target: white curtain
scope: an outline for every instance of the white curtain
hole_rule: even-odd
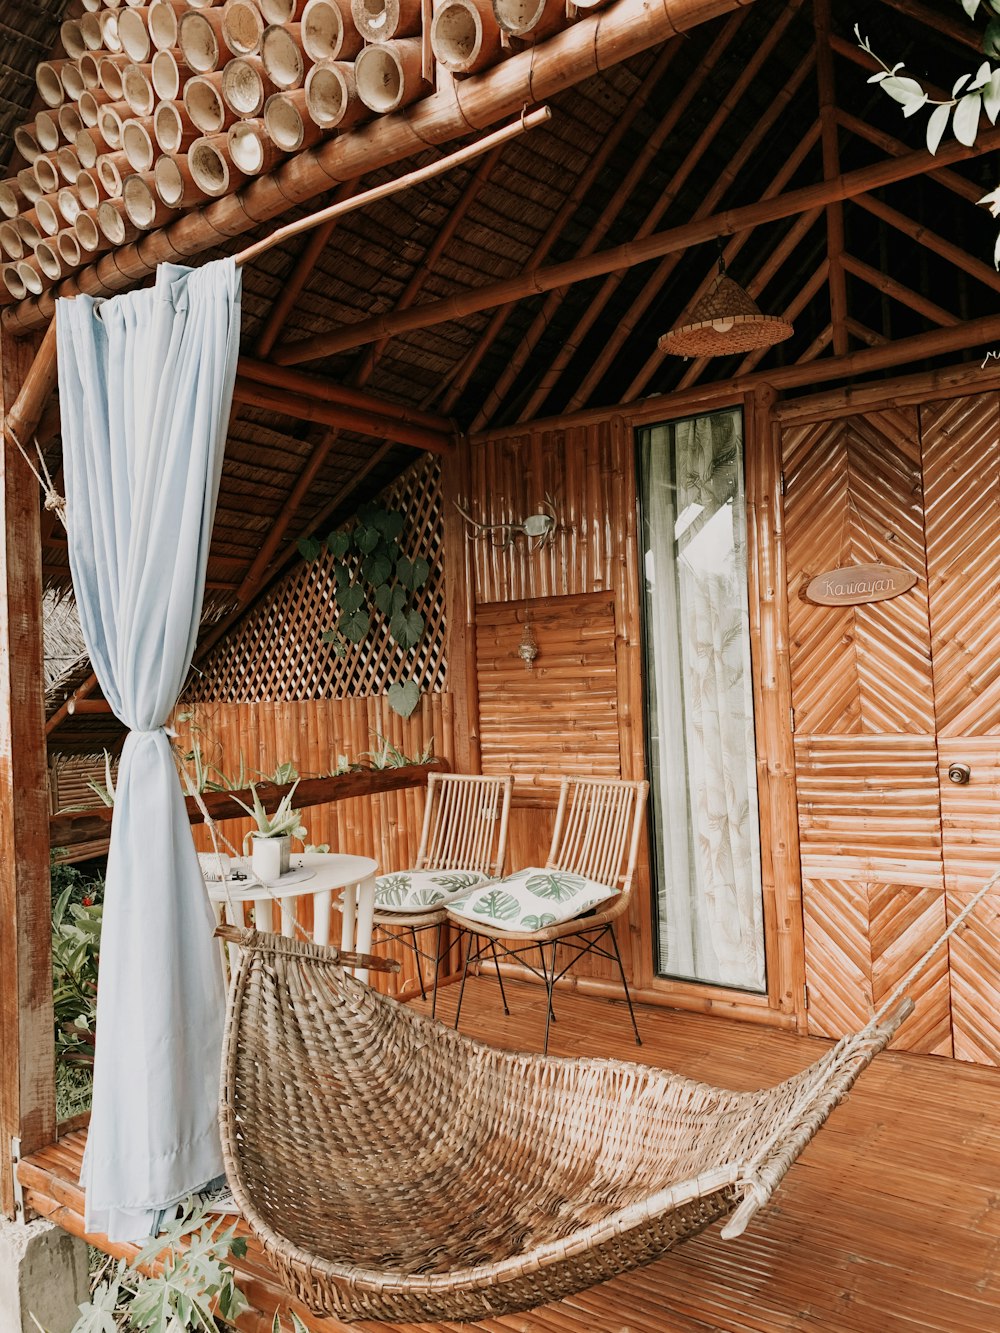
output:
[[[72,578],[87,647],[102,689],[115,714],[129,729],[119,767],[108,867],[100,966],[93,1112],[83,1173],[87,1229],[123,1241],[148,1235],[161,1210],[222,1173],[216,1117],[225,993],[210,913],[165,723],[184,684],[196,641],[239,347],[241,278],[231,258],[196,270],[162,264],[154,287],[102,301],[83,296],[57,302],[59,384]]]
[[[755,990],[765,985],[759,837],[751,676],[740,416],[735,410],[652,429],[644,443],[647,531],[647,615],[651,651],[654,808],[663,873],[659,893],[660,965],[670,975]]]

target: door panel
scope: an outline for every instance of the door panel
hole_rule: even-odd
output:
[[[987,896],[976,908],[970,919],[950,941],[950,970],[954,1049],[957,1058],[981,1064],[1000,1065],[1000,894]],[[947,902],[949,922],[966,906],[973,893],[948,893]]]

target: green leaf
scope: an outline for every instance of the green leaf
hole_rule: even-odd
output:
[[[429,563],[422,557],[418,557],[412,561],[404,556],[397,561],[396,570],[396,577],[403,586],[413,590],[420,588],[425,583],[429,573]]]
[[[381,539],[381,534],[375,526],[360,525],[355,531],[355,537],[358,548],[363,554],[368,554],[375,550]]]
[[[358,644],[364,641],[370,631],[370,616],[366,611],[357,609],[342,616],[339,622],[339,628],[344,637],[352,643]]]
[[[334,629],[325,629],[321,635],[321,642],[328,644],[335,644],[338,640],[338,632]]]
[[[424,617],[414,610],[406,611],[399,609],[391,616],[389,628],[391,636],[404,649],[414,648],[421,638],[424,630]]]
[[[992,72],[988,85],[984,89],[983,97],[984,110],[991,123],[995,125],[1000,109],[1000,68]]]
[[[382,583],[374,589],[374,601],[377,608],[384,616],[391,617],[394,613],[402,608],[406,601],[406,593],[404,589],[398,586],[393,586],[387,583]]]
[[[950,105],[945,104],[935,109],[928,121],[926,135],[927,147],[930,153],[935,154],[948,124],[951,111]]]
[[[953,131],[957,140],[965,146],[970,147],[974,144],[977,134],[982,101],[980,92],[968,93],[961,99],[954,113],[953,124]],[[1000,23],[997,30],[1000,31]]]
[[[323,549],[323,543],[316,538],[311,536],[300,537],[297,544],[298,549],[304,560],[311,562],[317,558]]]
[[[982,47],[985,54],[992,58],[1000,57],[1000,20],[995,18],[990,20],[985,30],[982,41]]]
[[[390,707],[401,717],[408,718],[414,711],[419,703],[420,695],[420,689],[416,682],[412,680],[404,682],[394,682],[387,691],[387,696]]]
[[[329,533],[326,539],[326,544],[329,551],[335,558],[343,559],[351,547],[351,534],[346,530],[340,529]]]
[[[961,0],[962,6],[967,15],[970,19],[974,18],[980,4],[980,0]]]
[[[368,555],[363,559],[361,567],[363,577],[372,585],[383,585],[389,577],[392,571],[392,562],[389,556],[380,550],[376,550],[372,554]]]
[[[366,501],[359,506],[356,512],[359,523],[366,526],[373,526],[377,517],[385,511],[377,503],[370,501]]]
[[[387,541],[393,541],[399,536],[403,529],[405,520],[403,514],[397,510],[382,510],[377,514],[373,515],[371,521],[374,526],[378,528]]]
[[[365,593],[363,588],[356,584],[337,587],[336,600],[343,613],[351,614],[357,612],[365,604]]]

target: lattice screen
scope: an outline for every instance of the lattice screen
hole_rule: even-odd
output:
[[[244,702],[378,695],[397,679],[414,678],[425,692],[444,689],[444,583],[442,561],[443,545],[439,459],[429,454],[380,494],[379,501],[387,508],[401,510],[407,521],[398,543],[409,557],[423,556],[431,567],[428,581],[414,596],[414,606],[425,618],[425,633],[415,649],[403,650],[389,636],[386,620],[376,613],[368,639],[360,645],[348,645],[345,656],[338,658],[332,645],[321,642],[323,630],[334,627],[336,614],[333,569],[338,562],[326,551],[311,563],[300,562],[216,649],[189,694],[190,699]]]

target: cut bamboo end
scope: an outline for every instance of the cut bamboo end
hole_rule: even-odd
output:
[[[354,24],[349,0],[309,0],[302,14],[301,31],[304,50],[308,58],[315,62],[331,60],[352,60],[362,48],[364,40]]]
[[[360,52],[355,63],[355,73],[357,92],[362,102],[373,111],[384,114],[393,112],[417,99],[426,88],[422,75],[422,43],[417,37],[368,46]]]
[[[282,150],[271,140],[262,119],[240,120],[231,126],[227,135],[227,147],[230,159],[236,168],[248,176],[255,176],[271,170],[283,156]]]
[[[259,0],[260,8],[265,22],[269,24],[283,24],[297,22],[300,18],[306,6],[307,0]]]
[[[164,154],[157,159],[154,169],[154,184],[159,197],[172,209],[184,209],[202,201],[207,197],[192,175],[186,155]]]
[[[313,66],[308,75],[305,88],[307,106],[310,117],[316,124],[325,129],[341,128],[346,129],[370,115],[370,110],[358,96],[355,78],[355,67],[353,63],[338,61],[324,61]]]
[[[86,89],[94,89],[100,87],[100,63],[106,56],[89,52],[79,60],[77,67]],[[81,94],[77,94],[75,100],[79,101]]]
[[[34,258],[42,272],[50,281],[58,280],[65,273],[65,267],[59,254],[54,237],[50,240],[43,240],[35,250]]]
[[[107,92],[100,88],[86,90],[79,100],[78,108],[85,127],[92,128],[97,127],[101,106],[109,104],[113,100]]]
[[[183,102],[192,123],[205,135],[219,134],[236,118],[234,112],[223,99],[221,91],[223,75],[214,71],[210,76],[196,76],[190,79],[184,89]]]
[[[430,40],[435,59],[446,69],[454,73],[473,73],[495,62],[500,52],[500,31],[493,14],[490,0],[445,0],[435,11],[431,26]]]
[[[178,30],[178,45],[183,53],[185,62],[192,71],[203,74],[216,70],[222,61],[222,11],[190,10],[181,15]]]
[[[26,126],[18,126],[14,132],[14,140],[17,150],[28,164],[32,164],[42,150],[31,128]]]
[[[188,6],[182,0],[153,0],[148,16],[148,30],[152,46],[158,51],[175,49],[178,45],[178,28],[180,16]]]
[[[47,106],[54,108],[62,104],[66,97],[57,62],[41,62],[35,69],[35,82],[40,96]]]
[[[403,38],[418,34],[421,29],[421,0],[351,0],[351,11],[356,29],[367,42],[384,42],[396,38]]]
[[[156,102],[156,98],[150,76],[152,64],[142,66],[130,63],[123,72],[123,90],[124,98],[135,117],[148,117],[152,115]]]
[[[221,95],[227,106],[240,118],[251,118],[260,115],[266,100],[276,89],[266,74],[262,60],[256,56],[242,56],[229,61],[222,72]]]
[[[158,50],[153,56],[150,68],[150,77],[157,99],[161,101],[175,101],[180,95],[183,88],[192,75],[183,59],[183,54],[180,48]]]
[[[28,206],[28,201],[21,186],[16,177],[0,182],[0,213],[7,218],[13,218]]]
[[[223,10],[222,23],[223,40],[229,51],[235,56],[246,56],[255,55],[259,52],[265,26],[266,26],[258,5],[252,0],[228,0]]]
[[[101,50],[104,44],[103,26],[100,16],[93,12],[89,12],[80,17],[81,37],[88,51],[93,52]]]
[[[99,111],[97,128],[113,150],[120,150],[121,144],[122,128],[125,120],[131,111],[123,101],[102,106]]]
[[[95,210],[106,193],[97,172],[88,169],[81,171],[77,181],[76,189],[84,210]]]
[[[65,92],[69,102],[63,104],[63,108],[77,100],[87,86],[82,73],[79,62],[73,62],[66,65],[63,70],[61,76]]]
[[[29,293],[15,263],[5,264],[0,272],[0,276],[7,291],[13,299],[19,301],[24,299]]]
[[[261,57],[266,74],[276,88],[286,91],[301,87],[305,76],[305,65],[300,24],[291,24],[284,26],[271,25],[264,30],[261,46]]]
[[[152,230],[162,225],[172,217],[175,210],[162,199],[155,188],[154,174],[149,172],[128,176],[124,182],[123,197],[126,214],[131,223],[141,231]]]
[[[121,100],[123,96],[123,76],[125,68],[132,63],[129,57],[125,54],[119,55],[105,55],[96,60],[98,80],[100,86],[114,101]]]
[[[123,50],[122,42],[119,34],[118,15],[113,11],[106,11],[100,15],[100,19],[103,43],[104,48],[109,51],[117,53]]]
[[[322,131],[311,119],[308,114],[305,91],[301,89],[290,92],[275,93],[266,101],[264,109],[264,121],[268,136],[283,152],[292,153],[311,145],[321,137]]]
[[[0,223],[0,251],[6,258],[16,261],[24,256],[28,248],[16,227],[11,221]]]
[[[97,221],[96,209],[89,211],[81,212],[78,216],[74,225],[79,243],[82,251],[90,255],[110,247],[111,243],[100,230]]]
[[[43,193],[31,168],[23,168],[17,172],[16,181],[30,206]]]
[[[195,182],[209,197],[216,198],[228,194],[242,185],[247,177],[232,164],[228,156],[226,136],[221,134],[198,139],[192,145],[187,159]]]
[[[60,134],[68,143],[73,144],[78,133],[83,130],[83,122],[76,107],[65,103],[58,111],[56,117]]]
[[[97,210],[97,224],[104,236],[115,247],[130,243],[140,233],[125,215],[123,198],[103,200]]]
[[[132,171],[124,152],[115,152],[99,156],[97,164],[97,172],[101,185],[108,196],[112,198],[118,198],[122,196],[124,176]]]
[[[43,238],[34,208],[29,213],[20,215],[12,222],[26,250],[33,250]]]
[[[54,157],[48,154],[39,154],[32,165],[32,170],[38,183],[41,195],[55,194],[60,185],[60,177]]]
[[[57,193],[56,202],[58,211],[64,222],[72,226],[83,207],[78,191],[65,186]]]
[[[108,151],[110,146],[98,129],[94,128],[81,130],[75,137],[74,142],[82,167],[87,171],[95,166],[98,156],[102,153]]]
[[[78,155],[73,147],[63,146],[55,155],[56,164],[61,177],[70,185],[75,183],[81,170],[81,166]]]
[[[566,24],[566,0],[493,0],[492,7],[494,16],[501,30],[513,36],[530,37],[534,40],[544,39]]]
[[[60,25],[60,38],[63,48],[70,59],[77,60],[84,54],[87,48],[83,39],[80,22],[75,19],[68,19]]]
[[[54,196],[45,196],[36,201],[34,213],[38,228],[42,234],[41,239],[47,236],[53,236],[61,229],[63,222],[57,206],[58,195]]]
[[[181,153],[186,151],[192,142],[200,136],[200,132],[192,120],[185,106],[177,102],[169,103],[165,102],[159,104],[154,114],[154,135],[161,150],[166,153]]]
[[[40,150],[46,154],[52,154],[58,149],[62,138],[57,117],[52,111],[39,111],[36,115],[33,128],[34,136]]]
[[[156,156],[156,152],[152,134],[153,121],[152,117],[129,119],[122,126],[122,149],[130,165],[136,172],[143,173],[151,170]]]
[[[83,260],[82,248],[75,228],[71,226],[60,231],[53,240],[54,247],[65,270],[71,270],[79,267]]]
[[[98,11],[101,7],[102,0],[81,0],[82,6],[85,11],[92,13]]]
[[[44,274],[33,255],[18,261],[16,265],[17,272],[26,290],[29,295],[40,295],[46,285]]]
[[[146,15],[143,10],[129,9],[122,12],[118,19],[118,35],[122,48],[135,64],[144,64],[150,60],[152,45],[147,25]]]

